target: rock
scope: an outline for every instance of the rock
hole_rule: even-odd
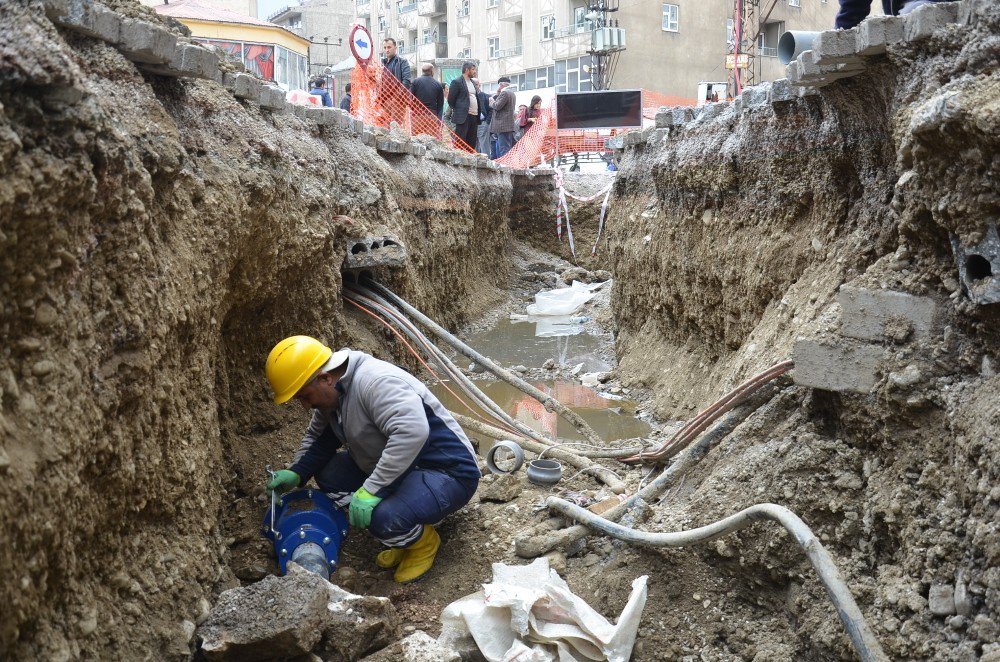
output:
[[[283,659],[317,653],[326,658],[354,660],[386,646],[398,637],[398,623],[394,608],[387,598],[354,595],[316,575],[290,563],[289,574],[283,577],[269,576],[258,583],[224,592],[204,623],[197,629],[205,656],[212,660],[260,660]]]
[[[928,606],[931,612],[936,615],[943,616],[951,615],[956,613],[956,609],[954,597],[954,590],[951,585],[935,584],[930,587],[928,599]]]
[[[485,368],[479,364],[474,362],[468,366],[468,371],[472,373],[481,373],[485,371]]]
[[[515,474],[503,474],[495,476],[497,477],[485,487],[479,490],[479,496],[481,501],[486,501],[502,503],[508,502],[516,498],[521,494],[523,487],[519,477]]]
[[[38,377],[43,377],[55,371],[57,367],[55,362],[45,359],[47,360],[41,360],[35,363],[32,368],[32,374]]]
[[[0,446],[0,471],[6,471],[10,465],[10,460],[8,455],[4,448]]]
[[[612,279],[612,275],[609,271],[603,270],[597,270],[591,273],[592,278],[592,282],[604,282]]]
[[[581,374],[580,378],[582,385],[587,387],[594,388],[598,386],[601,382],[600,377],[603,373],[586,373],[582,375]]]
[[[511,368],[511,371],[518,373],[525,373],[529,370],[526,366],[522,365],[516,365]]]
[[[55,323],[58,318],[58,313],[55,307],[45,301],[37,306],[35,313],[35,322],[41,326],[49,326]]]
[[[890,382],[901,387],[909,387],[919,382],[922,376],[920,370],[913,364],[908,364],[902,371],[896,372],[890,372],[888,377]]]
[[[358,586],[358,575],[357,571],[349,567],[339,566],[333,576],[331,577],[331,581],[338,586],[346,590],[351,591],[357,590]]]
[[[328,617],[327,605],[330,601],[329,584],[321,576],[309,574],[290,574],[283,577],[269,576],[252,585],[224,592],[198,632],[202,640],[201,649],[210,660],[263,660],[309,654],[321,640]]]
[[[581,363],[577,364],[571,371],[574,376],[578,375],[582,370],[585,364],[581,362]]]
[[[370,656],[364,658],[363,662],[459,662],[462,658],[458,652],[441,644],[422,630],[417,630],[405,638]]]
[[[567,567],[567,558],[565,553],[560,550],[554,550],[549,552],[544,556],[548,561],[550,569],[554,570],[561,575],[565,574]]]
[[[961,616],[968,617],[972,616],[972,605],[969,594],[964,572],[959,570],[959,575],[956,581],[953,595],[954,595],[955,612]]]
[[[268,569],[263,564],[250,562],[239,566],[233,571],[239,580],[246,582],[255,582],[260,580],[268,575]]]
[[[543,363],[542,368],[546,370],[552,370],[554,369],[556,364],[555,365],[555,360],[550,358]]]
[[[574,280],[583,282],[584,283],[591,283],[591,274],[585,269],[573,266],[563,271],[560,275],[560,280],[565,283],[569,284]]]

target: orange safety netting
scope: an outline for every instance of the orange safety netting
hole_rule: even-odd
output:
[[[394,124],[408,136],[424,134],[452,144],[458,149],[468,152],[476,152],[475,148],[465,143],[439,118],[425,106],[382,65],[373,63],[366,68],[356,66],[352,74],[352,114],[370,125],[390,129]],[[606,139],[633,129],[591,130],[556,130],[552,107],[546,107],[533,125],[506,155],[496,160],[502,165],[517,168],[525,168],[539,165],[555,156],[557,148],[560,155],[600,152],[604,152]],[[653,119],[660,107],[696,105],[695,100],[643,90],[643,118]]]
[[[355,66],[351,79],[351,113],[368,125],[391,129],[393,123],[408,136],[424,134],[441,141],[450,142],[455,148],[468,152],[475,152],[474,148],[464,142],[435,114],[422,103],[390,72],[380,64],[373,63],[366,67]]]

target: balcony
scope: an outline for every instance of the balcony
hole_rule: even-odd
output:
[[[586,54],[591,50],[594,30],[586,24],[576,24],[557,28],[553,31],[553,59],[559,59],[578,57]]]
[[[358,17],[370,17],[372,12],[371,10],[372,4],[371,0],[357,0],[357,13]]]
[[[429,61],[440,58],[446,58],[448,54],[447,43],[443,41],[432,41],[419,44],[417,48],[417,59],[421,61]]]
[[[495,51],[489,59],[502,59],[521,56],[523,52],[523,45],[519,45],[508,49],[502,49]]]
[[[777,57],[778,55],[776,47],[760,47],[758,50],[758,55],[762,57]]]
[[[524,0],[500,0],[499,11],[499,20],[506,21],[516,21],[522,19],[523,11],[523,4]]]
[[[398,13],[401,14],[418,11],[418,4],[417,0],[411,0],[408,2],[402,2],[398,3]]]
[[[434,17],[446,14],[447,10],[447,0],[418,0],[418,6],[417,11],[418,15],[426,17]]]
[[[401,5],[397,18],[397,27],[407,30],[413,30],[417,29],[418,15],[414,10],[408,10],[404,12]],[[414,3],[413,8],[417,7]]]
[[[458,21],[457,20],[458,25],[457,32],[459,36],[467,36],[471,35],[471,16],[459,14]]]

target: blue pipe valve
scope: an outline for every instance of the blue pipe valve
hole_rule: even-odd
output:
[[[308,570],[329,579],[331,572],[335,570],[340,550],[348,530],[348,521],[343,511],[336,508],[327,495],[319,490],[309,489],[297,489],[280,496],[264,514],[262,534],[273,542],[281,573],[286,574],[288,561],[294,561]]]

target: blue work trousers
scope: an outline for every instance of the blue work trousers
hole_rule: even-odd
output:
[[[373,510],[369,529],[374,536],[388,547],[407,547],[422,537],[424,525],[437,523],[469,502],[478,487],[478,480],[460,480],[441,470],[415,467],[386,489],[388,494]],[[346,451],[339,451],[315,477],[318,486],[331,497],[338,507],[347,507],[354,492],[359,489],[368,477],[356,464]]]
[[[514,132],[502,132],[497,134],[497,145],[495,158],[501,158],[511,149],[514,143]]]

